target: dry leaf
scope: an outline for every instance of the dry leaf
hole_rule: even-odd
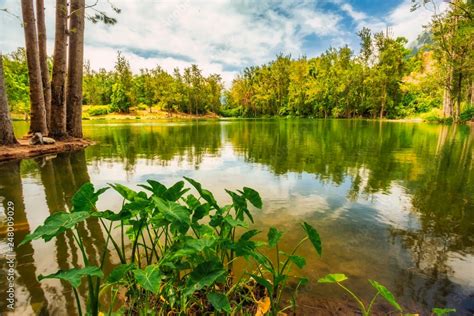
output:
[[[266,314],[270,309],[270,306],[271,302],[269,297],[266,297],[257,301],[256,300],[257,306],[257,310],[255,314],[255,316],[262,316]]]

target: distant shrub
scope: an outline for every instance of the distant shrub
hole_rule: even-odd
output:
[[[138,110],[142,111],[149,110],[149,106],[145,105],[147,104],[139,103],[136,108]]]
[[[91,107],[90,105],[86,111],[86,113],[90,116],[96,116],[105,115],[111,112],[112,112],[110,106],[106,105],[92,105]]]
[[[460,117],[461,121],[468,121],[474,118],[474,107],[470,107],[466,109],[460,114]]]
[[[242,116],[242,107],[238,106],[240,107],[233,108],[223,109],[220,110],[220,115],[224,117],[238,117]]]

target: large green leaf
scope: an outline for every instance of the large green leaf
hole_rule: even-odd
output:
[[[402,308],[401,307],[396,300],[394,296],[387,288],[376,281],[372,280],[369,280],[369,282],[378,292],[382,297],[399,311],[402,312]]]
[[[189,227],[190,223],[190,211],[186,208],[176,202],[166,201],[158,197],[153,197],[154,202],[159,211],[163,214],[165,219],[179,226]]]
[[[54,237],[73,227],[78,223],[81,222],[90,217],[90,213],[86,211],[80,212],[72,212],[74,213],[60,212],[54,213],[45,220],[44,224],[35,229],[33,233],[28,234],[20,244],[20,246],[32,240],[40,239],[41,238],[47,241],[51,240]]]
[[[269,246],[271,247],[275,247],[279,241],[283,234],[283,233],[274,227],[271,227],[268,232],[267,237]]]
[[[127,273],[135,268],[135,264],[131,263],[132,264],[121,264],[115,267],[110,273],[107,279],[108,284],[109,283],[116,283],[120,281],[124,278]]]
[[[196,291],[200,290],[204,288],[212,285],[217,282],[224,282],[227,272],[224,268],[221,263],[214,261],[207,261],[200,264],[190,273],[186,287],[185,295],[190,295]]]
[[[206,203],[205,203],[201,205],[200,205],[195,208],[193,213],[192,220],[194,222],[196,222],[208,215],[210,211],[210,204]]]
[[[348,279],[346,275],[344,274],[328,274],[322,278],[318,279],[318,283],[333,283],[342,282]]]
[[[432,311],[436,316],[442,316],[450,314],[448,313],[452,313],[456,312],[456,309],[452,308],[433,308]]]
[[[98,212],[94,212],[90,214],[92,215],[90,216],[103,218],[112,221],[120,221],[124,220],[129,219],[132,217],[132,213],[128,210],[127,209],[123,209],[118,213],[114,213],[113,211],[109,210]]]
[[[147,182],[149,185],[150,186],[140,184],[139,186],[144,188],[152,192],[154,195],[159,196],[161,197],[163,193],[167,190],[166,186],[165,186],[159,182],[154,180],[147,180]]]
[[[304,257],[295,255],[291,255],[290,257],[289,255],[289,260],[294,263],[297,267],[301,269],[302,268],[306,265],[306,259]]]
[[[320,256],[322,255],[322,243],[318,231],[306,222],[303,223],[303,228],[312,244],[315,249]]]
[[[85,276],[95,276],[100,278],[103,277],[103,273],[99,267],[93,266],[88,266],[84,268],[75,268],[68,270],[60,270],[56,273],[44,276],[39,274],[38,280],[40,281],[44,279],[59,279],[64,280],[68,282],[75,288],[79,287],[81,282],[81,278]]]
[[[110,188],[103,188],[95,191],[94,187],[92,183],[84,183],[79,189],[72,197],[72,212],[90,211],[88,212],[95,210],[95,207],[98,200],[99,196]]]
[[[226,295],[221,293],[213,292],[209,292],[211,293],[208,293],[207,297],[209,301],[212,305],[218,312],[222,312],[224,311],[228,313],[232,312],[231,311],[231,308],[230,303]]]
[[[208,202],[211,205],[217,209],[218,207],[217,202],[211,192],[207,190],[202,188],[202,185],[198,182],[190,178],[186,177],[184,177],[198,192],[202,198]]]
[[[242,220],[235,219],[230,215],[228,215],[224,217],[223,220],[232,227],[239,227],[237,226],[244,227],[248,227],[247,223],[246,223]]]
[[[258,192],[250,188],[246,187],[244,187],[243,190],[244,197],[253,205],[258,208],[261,209],[263,205],[262,200]]]
[[[156,265],[150,265],[143,269],[139,269],[133,270],[136,282],[142,287],[146,290],[156,294],[159,292],[161,283],[162,275],[159,269],[159,266],[155,264]]]
[[[190,190],[188,189],[183,189],[184,185],[184,181],[179,181],[172,186],[164,192],[162,197],[167,200],[172,201],[177,201],[182,195],[188,191]]]
[[[123,185],[119,184],[110,184],[111,187],[117,192],[126,200],[130,201],[134,201],[138,194],[138,193]]]

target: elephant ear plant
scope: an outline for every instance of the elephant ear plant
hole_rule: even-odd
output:
[[[83,185],[73,197],[71,211],[54,213],[45,220],[44,224],[25,237],[21,245],[40,238],[47,242],[69,230],[82,256],[83,267],[57,271],[51,275],[39,276],[39,280],[48,279],[59,279],[70,283],[76,298],[78,313],[83,314],[78,289],[83,278],[87,278],[87,315],[96,315],[100,313],[114,314],[119,291],[127,297],[121,300],[119,314],[180,314],[233,313],[250,314],[257,308],[265,314],[269,310],[274,314],[281,310],[282,292],[289,277],[290,266],[304,267],[305,259],[296,255],[296,250],[308,239],[321,255],[321,242],[317,231],[307,223],[302,224],[307,237],[300,242],[290,254],[279,250],[278,243],[282,233],[272,227],[268,234],[268,247],[275,249],[278,259],[275,264],[259,250],[264,244],[253,239],[260,233],[247,227],[253,220],[252,209],[262,209],[262,200],[256,191],[248,187],[235,191],[226,190],[233,203],[220,206],[211,192],[205,189],[193,179],[185,178],[195,193],[186,188],[183,180],[169,187],[151,179],[139,186],[146,191],[136,191],[119,184],[111,184],[106,188],[97,190],[89,183]],[[84,241],[77,229],[83,222],[93,218],[100,222],[106,235],[105,245],[100,245],[102,250],[97,265],[90,264],[96,261],[89,257],[84,246]],[[125,200],[120,211],[99,211],[96,206],[99,197],[110,187]],[[258,267],[255,271],[244,273],[237,279],[232,272],[232,264],[239,257]],[[120,262],[108,274],[104,275],[105,260],[110,251]],[[104,295],[109,295],[109,300],[100,299]],[[101,301],[108,301],[107,306],[101,306]],[[301,278],[297,287],[305,282]],[[263,289],[266,294],[260,295]]]
[[[398,315],[409,316],[415,316],[419,314],[405,313],[400,305],[396,300],[394,296],[386,287],[374,280],[369,280],[370,285],[376,290],[376,292],[367,306],[357,294],[341,283],[349,279],[346,275],[339,273],[335,274],[329,274],[324,277],[319,279],[317,283],[329,283],[336,284],[345,291],[348,295],[352,297],[357,304],[363,316],[368,316],[373,315],[372,310],[376,299],[380,296],[394,308],[397,310]],[[440,316],[444,316],[457,310],[450,308],[433,308],[432,315]]]

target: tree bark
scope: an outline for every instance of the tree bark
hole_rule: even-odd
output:
[[[70,136],[80,138],[83,136],[82,129],[82,90],[83,68],[84,35],[85,13],[85,0],[71,0],[70,12],[69,43],[67,91],[66,107],[67,105],[67,131]]]
[[[9,111],[7,96],[5,86],[3,64],[3,57],[0,52],[0,145],[11,145],[18,144],[14,134],[13,128]]]
[[[453,103],[451,95],[452,87],[451,89],[452,83],[452,77],[450,74],[447,80],[446,85],[445,85],[443,93],[443,115],[446,119],[447,118],[452,116]]]
[[[46,119],[48,130],[50,129],[51,111],[51,87],[49,69],[48,63],[47,46],[47,42],[44,7],[44,0],[36,0],[37,25],[38,33],[38,37],[39,57],[40,61],[41,73],[43,88],[44,104],[45,102]]]
[[[67,17],[68,13],[67,6],[67,0],[56,0],[55,40],[53,66],[51,92],[51,125],[50,134],[53,138],[62,139],[67,136],[66,125],[66,106],[65,97],[67,58]]]
[[[34,10],[33,4],[32,0],[21,0],[22,11],[24,28],[27,59],[29,77],[31,112],[30,133],[40,132],[44,135],[48,134],[45,105],[43,93],[43,87],[42,83],[38,44]]]

